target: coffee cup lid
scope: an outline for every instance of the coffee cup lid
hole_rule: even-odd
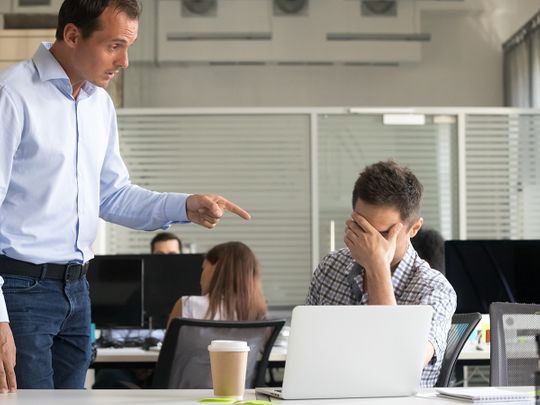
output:
[[[242,352],[249,351],[250,349],[246,341],[222,340],[213,340],[208,347],[208,351],[225,351]]]

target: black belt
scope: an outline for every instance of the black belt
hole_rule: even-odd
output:
[[[27,276],[35,278],[44,278],[71,281],[77,280],[81,278],[87,273],[88,267],[88,262],[84,264],[76,263],[59,264],[53,263],[35,264],[10,258],[4,255],[0,255],[0,274],[6,274]]]

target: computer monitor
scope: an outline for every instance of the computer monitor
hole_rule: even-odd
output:
[[[146,327],[157,329],[165,328],[168,317],[174,304],[181,296],[201,294],[200,283],[200,278],[202,271],[203,254],[174,254],[170,255],[142,255],[144,263],[144,305],[145,321]]]
[[[457,294],[457,313],[475,312],[489,313],[489,305],[494,302],[540,303],[540,263],[537,256],[540,251],[540,240],[451,240],[445,242],[445,257],[446,277],[454,288]]]
[[[142,287],[143,263],[142,259],[136,256],[124,256],[105,255],[96,257],[90,261],[87,276],[90,288],[92,320],[98,328],[141,328],[143,324],[143,302]]]

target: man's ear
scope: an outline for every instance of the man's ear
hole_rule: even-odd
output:
[[[424,218],[420,217],[416,221],[411,227],[409,231],[409,238],[413,238],[418,232],[421,228],[423,224],[423,219]]]
[[[81,32],[79,28],[72,23],[68,23],[64,28],[63,35],[63,39],[67,46],[71,48],[75,47],[79,41],[81,37]]]

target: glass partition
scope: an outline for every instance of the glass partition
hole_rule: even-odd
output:
[[[446,239],[453,238],[457,233],[458,220],[457,211],[458,206],[457,193],[457,121],[456,116],[424,115],[425,125],[385,125],[383,121],[384,114],[325,114],[318,117],[318,186],[319,208],[319,256],[324,256],[332,249],[343,248],[343,232],[346,220],[350,215],[352,208],[352,192],[356,179],[365,166],[381,160],[394,159],[411,168],[425,187],[423,205],[421,211],[426,226],[440,231]]]

